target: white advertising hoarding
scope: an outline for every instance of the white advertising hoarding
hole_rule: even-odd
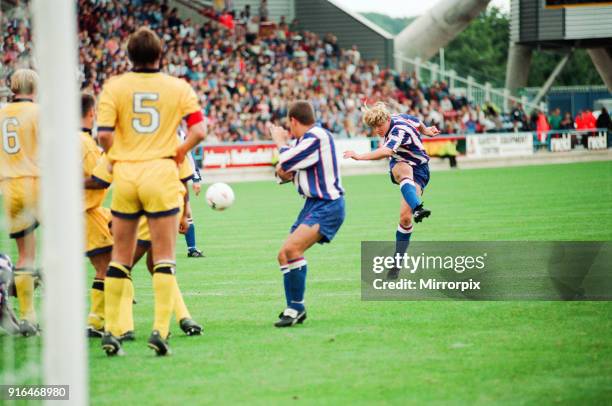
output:
[[[479,158],[510,157],[533,155],[533,137],[531,133],[498,133],[496,134],[475,134],[466,136],[466,152],[468,157]]]

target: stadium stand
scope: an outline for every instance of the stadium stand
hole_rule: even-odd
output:
[[[141,25],[150,26],[161,35],[165,43],[164,71],[187,79],[199,94],[209,125],[208,142],[235,142],[268,139],[268,125],[281,123],[286,115],[288,102],[293,99],[306,98],[313,102],[322,125],[339,136],[349,137],[364,134],[360,106],[382,100],[390,104],[393,110],[418,116],[428,125],[437,125],[445,134],[463,134],[515,130],[537,130],[538,116],[528,117],[519,104],[507,116],[495,105],[474,106],[463,97],[452,94],[445,82],[421,83],[414,74],[394,72],[362,58],[357,48],[340,49],[333,35],[321,37],[309,32],[296,32],[283,18],[279,23],[261,22],[256,12],[201,8],[202,24],[180,17],[176,9],[169,7],[167,1],[79,0],[79,60],[83,89],[98,93],[107,78],[130,70],[124,45],[129,34]],[[4,30],[1,42],[3,77],[18,67],[31,65],[32,47],[27,7],[17,6],[1,17]]]

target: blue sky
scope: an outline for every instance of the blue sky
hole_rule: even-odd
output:
[[[363,12],[372,11],[393,16],[404,17],[420,15],[436,4],[440,0],[334,0],[335,2],[352,11],[359,12]],[[505,11],[509,11],[510,4],[510,0],[492,0],[490,3]]]

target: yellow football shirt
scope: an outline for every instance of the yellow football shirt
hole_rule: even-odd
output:
[[[101,150],[93,139],[88,133],[83,131],[80,135],[81,139],[82,157],[83,172],[85,178],[89,178],[98,164],[102,157]],[[84,209],[89,210],[101,206],[107,194],[107,189],[85,189],[84,196]]]
[[[110,162],[105,154],[104,154],[93,169],[91,174],[101,182],[109,187],[113,181],[113,175],[110,171]],[[185,159],[178,167],[179,174],[179,178],[182,182],[186,182],[192,179],[193,175],[194,169],[189,159]]]
[[[144,161],[175,156],[179,141],[176,136],[178,126],[185,116],[200,111],[198,99],[194,91],[186,81],[158,72],[147,73],[139,72],[130,72],[110,79],[105,85],[99,99],[97,119],[99,130],[114,130],[114,142],[108,154],[110,161]]]
[[[39,177],[38,158],[38,125],[39,109],[38,105],[29,100],[25,99],[11,103],[0,109],[0,133],[2,146],[0,150],[0,180],[8,178],[33,177]]]

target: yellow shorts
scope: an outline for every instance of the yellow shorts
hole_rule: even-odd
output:
[[[112,251],[113,240],[109,226],[109,222],[111,221],[111,214],[109,209],[102,207],[96,207],[85,212],[86,234],[86,256],[90,257],[100,254]]]
[[[150,217],[173,215],[179,212],[179,205],[177,199],[182,186],[179,180],[178,169],[175,162],[171,159],[157,159],[140,162],[116,162],[113,168],[114,188],[111,206],[112,214],[122,218],[136,219],[143,215]]]
[[[39,179],[36,177],[7,178],[0,182],[0,187],[3,196],[4,208],[8,222],[9,232],[10,238],[20,238],[30,233],[38,227],[38,209]]]
[[[137,244],[144,246],[149,247],[151,243],[151,239],[150,232],[147,219],[144,215],[139,220],[137,236]],[[179,201],[180,207],[178,215],[179,221],[182,216],[184,208],[184,199],[183,201],[184,196],[182,193],[179,197]]]

